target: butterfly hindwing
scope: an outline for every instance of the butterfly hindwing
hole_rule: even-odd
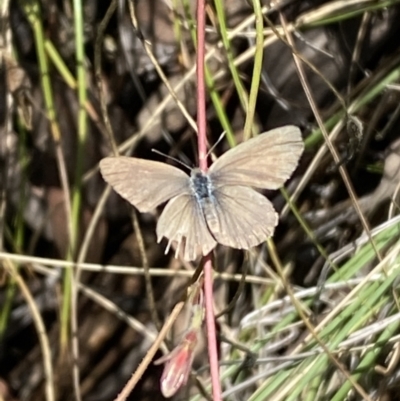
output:
[[[267,189],[277,189],[287,180],[294,170],[298,163],[299,158],[303,151],[304,146],[299,128],[294,126],[284,126],[266,132],[244,142],[223,154],[216,162],[211,165],[209,172],[211,178],[215,186],[219,187],[225,185],[239,185]]]
[[[169,240],[167,252],[172,242],[177,242],[176,256],[181,248],[183,259],[189,261],[194,260],[199,254],[206,255],[216,246],[216,242],[210,233],[208,228],[202,211],[194,196],[190,195],[181,195],[170,200],[164,209],[158,221],[157,228],[157,233],[158,243],[164,236]]]
[[[209,203],[209,207],[215,208],[211,213],[206,213],[206,216],[215,216],[217,223],[214,220],[209,226],[214,237],[218,243],[231,247],[241,249],[248,249],[259,244],[269,237],[273,235],[274,229],[278,221],[278,216],[269,200],[259,193],[251,188],[240,186],[223,186],[214,191],[213,201]]]
[[[103,177],[107,183],[111,185],[116,192],[131,203],[141,212],[148,212],[154,209],[162,203],[178,195],[182,194],[189,193],[190,189],[189,184],[190,177],[181,170],[167,164],[149,160],[120,156],[122,157],[109,157],[105,158],[100,161],[100,170]]]

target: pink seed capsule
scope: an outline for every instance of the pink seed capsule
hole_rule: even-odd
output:
[[[163,396],[167,398],[171,397],[187,382],[191,368],[194,356],[194,349],[197,343],[197,335],[196,330],[191,330],[186,333],[179,345],[174,348],[172,352],[162,357],[155,362],[155,364],[160,364],[165,362],[165,366],[163,372],[160,383]]]

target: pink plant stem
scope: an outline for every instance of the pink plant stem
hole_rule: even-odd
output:
[[[198,137],[199,166],[202,171],[207,171],[208,167],[207,160],[207,150],[206,127],[206,110],[205,87],[205,76],[204,72],[205,54],[205,0],[198,0],[197,5],[197,81],[197,115]]]
[[[216,332],[213,305],[213,271],[211,257],[212,256],[206,255],[203,269],[204,275],[204,290],[206,314],[207,339],[211,378],[212,385],[213,401],[222,401],[222,394],[220,380],[218,354],[217,349]]]
[[[197,5],[197,114],[198,136],[199,168],[206,172],[208,168],[207,159],[206,117],[205,80],[204,67],[205,59],[205,0],[198,0]],[[204,259],[204,291],[206,311],[206,322],[208,342],[208,348],[212,386],[213,401],[222,401],[221,384],[220,385],[219,369],[217,347],[215,323],[213,305],[213,272],[211,256],[207,255]]]

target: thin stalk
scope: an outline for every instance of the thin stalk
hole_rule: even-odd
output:
[[[205,0],[198,0],[197,5],[197,57],[196,61],[197,83],[197,113],[199,166],[201,170],[207,171],[208,167],[207,162],[207,147],[206,124],[206,107],[205,82]],[[204,259],[203,272],[204,270],[204,288],[206,312],[206,323],[208,339],[208,349],[212,387],[213,401],[222,401],[222,396],[220,380],[216,335],[215,321],[213,303],[213,271],[211,255],[207,255]]]
[[[83,12],[81,0],[73,0],[76,55],[76,65],[79,112],[78,113],[78,130],[77,153],[74,185],[72,191],[72,230],[70,241],[69,255],[72,260],[76,258],[78,236],[82,202],[82,187],[83,165],[85,146],[87,138],[87,113],[85,108],[87,100],[84,44],[83,21]],[[73,336],[77,336],[78,332],[77,321],[76,317],[78,304],[77,302],[79,273],[69,268],[65,277],[64,286],[63,313],[65,319],[67,320],[72,308],[74,316],[71,319],[71,328]],[[74,367],[74,391],[76,400],[80,401],[81,397],[79,383],[79,370]],[[79,356],[78,342],[75,338],[74,345],[74,356],[77,360]],[[66,340],[66,331],[64,334]]]
[[[264,49],[263,48],[263,41],[264,37],[263,32],[263,21],[262,8],[259,0],[253,0],[253,4],[255,16],[256,36],[256,48],[254,58],[253,70],[251,86],[249,98],[249,104],[247,109],[245,125],[244,126],[244,138],[246,139],[250,138],[254,122],[254,118],[257,99],[259,88],[260,83]]]
[[[214,0],[214,3],[218,18],[219,30],[224,48],[225,48],[228,64],[237,93],[242,107],[245,112],[248,110],[249,101],[246,89],[243,84],[241,80],[237,69],[234,63],[234,56],[232,51],[230,38],[228,36],[228,29],[226,23],[225,13],[224,8],[224,2],[221,0]]]

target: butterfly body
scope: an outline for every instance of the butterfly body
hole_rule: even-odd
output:
[[[100,162],[100,169],[105,180],[123,197],[143,212],[148,212],[164,202],[169,201],[160,216],[156,230],[158,242],[164,237],[168,238],[167,252],[172,243],[176,242],[176,254],[181,250],[186,261],[194,260],[199,254],[206,255],[219,243],[233,248],[248,249],[257,245],[273,234],[279,218],[271,202],[253,188],[266,189],[278,189],[294,171],[303,150],[303,143],[300,130],[293,126],[286,126],[266,132],[239,145],[225,153],[204,172],[199,169],[193,169],[190,176],[177,168],[163,163],[135,158],[123,157],[107,157]]]
[[[192,170],[190,178],[190,186],[192,190],[192,195],[200,207],[204,218],[210,232],[214,238],[213,232],[214,234],[218,229],[218,216],[216,210],[214,206],[217,203],[217,199],[214,193],[215,189],[211,178],[208,173],[196,168]]]

